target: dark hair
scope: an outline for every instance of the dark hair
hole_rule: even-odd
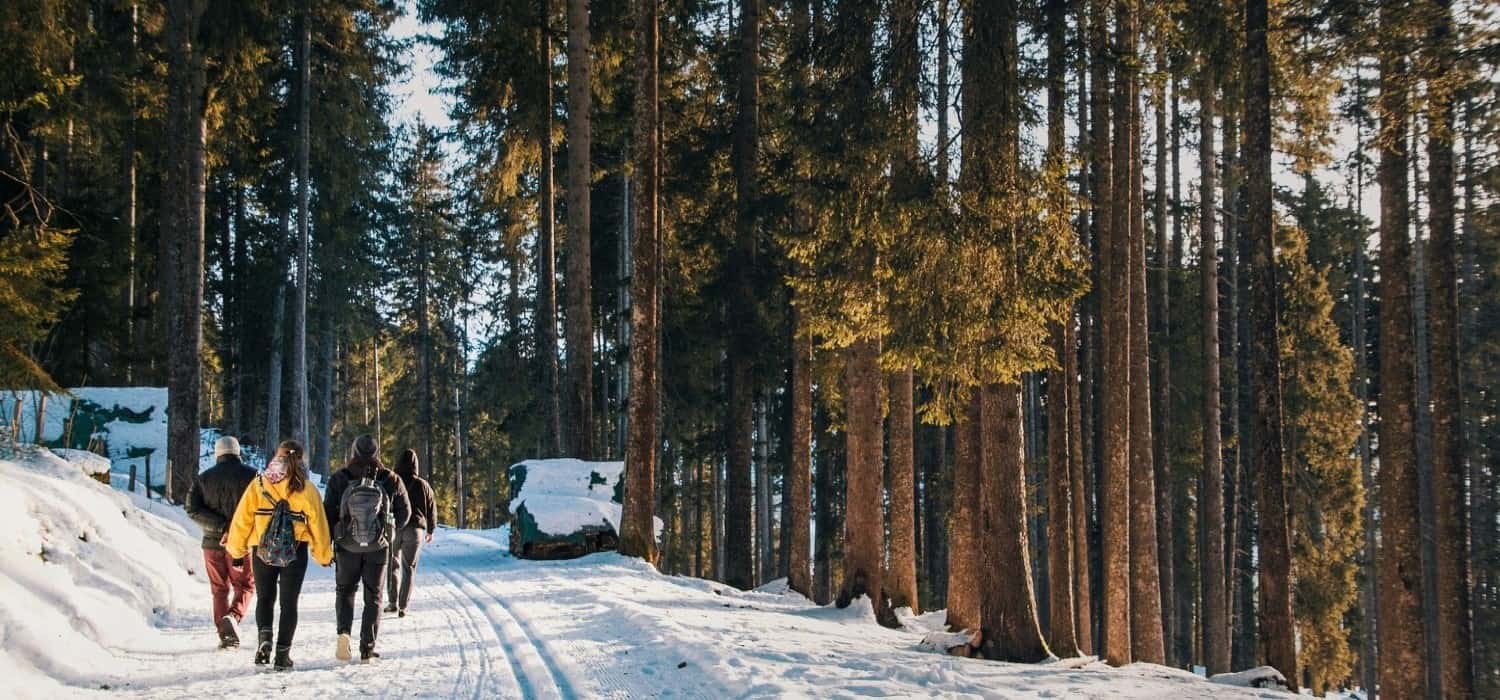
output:
[[[409,478],[416,476],[418,464],[419,465],[417,453],[411,449],[405,449],[399,456],[396,464],[395,471],[400,476]]]
[[[308,480],[305,461],[305,450],[301,444],[294,440],[284,440],[277,446],[277,453],[283,454],[283,460],[287,468],[289,483],[289,492],[297,492],[303,490]]]

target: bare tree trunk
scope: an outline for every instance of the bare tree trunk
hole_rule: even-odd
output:
[[[293,306],[292,373],[292,389],[289,406],[292,436],[306,448],[309,435],[309,405],[307,339],[307,305],[311,279],[310,256],[310,180],[309,169],[310,147],[310,29],[311,19],[310,0],[301,0],[298,33],[298,73],[297,214],[298,260],[296,280],[296,295]]]
[[[747,589],[754,586],[751,442],[755,388],[753,384],[754,355],[760,344],[755,328],[757,302],[753,282],[759,240],[757,195],[758,177],[759,36],[760,16],[759,0],[741,0],[737,106],[733,146],[736,192],[736,220],[735,253],[726,261],[733,297],[726,314],[732,339],[727,348],[728,416],[727,430],[729,486],[727,498],[728,567],[725,581],[734,586]]]
[[[1106,267],[1100,272],[1103,363],[1101,456],[1100,520],[1102,543],[1104,608],[1102,649],[1105,660],[1119,666],[1133,661],[1131,645],[1130,527],[1129,396],[1129,169],[1129,108],[1128,71],[1119,70],[1116,77],[1113,144],[1107,135],[1100,137],[1097,118],[1095,148],[1100,154],[1100,199],[1110,202],[1099,215],[1100,260]],[[1097,45],[1104,46],[1104,3],[1095,6],[1093,20]],[[1106,99],[1103,84],[1095,84],[1095,101]],[[1116,45],[1134,42],[1127,31],[1123,31]],[[1108,60],[1104,52],[1099,51],[1095,60]]]
[[[163,279],[163,288],[168,291],[163,308],[169,324],[168,371],[168,449],[167,496],[172,503],[184,503],[198,468],[202,378],[201,372],[204,234],[204,187],[206,170],[205,55],[199,43],[199,27],[206,3],[202,0],[170,0],[166,13],[166,49],[168,53],[166,140],[161,209],[163,247],[170,254],[158,263]]]
[[[1300,683],[1295,637],[1296,627],[1292,612],[1292,572],[1289,517],[1285,484],[1280,354],[1280,341],[1272,191],[1272,135],[1270,79],[1270,51],[1268,45],[1268,6],[1266,0],[1250,0],[1246,3],[1245,88],[1246,167],[1249,259],[1248,264],[1251,338],[1248,350],[1254,411],[1250,462],[1260,485],[1258,554],[1261,630],[1267,663],[1282,672],[1294,692]]]
[[[1379,643],[1380,689],[1387,698],[1420,698],[1426,695],[1427,663],[1422,614],[1422,572],[1419,537],[1420,507],[1417,496],[1418,476],[1414,452],[1414,371],[1412,317],[1411,245],[1408,236],[1408,99],[1407,42],[1400,39],[1406,11],[1384,5],[1380,11],[1381,32],[1379,110],[1381,117],[1378,176],[1381,194],[1380,241],[1380,377],[1379,416],[1381,533],[1379,559]]]
[[[894,624],[895,619],[886,603],[882,578],[884,534],[881,399],[881,375],[879,369],[880,342],[875,339],[862,339],[854,342],[846,351],[845,383],[846,439],[846,463],[844,549],[844,570],[837,601],[838,607],[845,607],[861,596],[869,597],[878,620],[887,625]]]
[[[791,589],[811,598],[813,594],[810,565],[810,538],[812,418],[812,340],[805,328],[800,307],[794,305],[791,310],[794,337],[792,341],[793,355],[790,406],[791,422],[790,453],[783,497],[790,502],[789,518],[782,526],[789,529],[788,582]]]
[[[1430,379],[1431,385],[1433,498],[1435,522],[1436,578],[1434,595],[1438,605],[1439,691],[1443,698],[1466,700],[1474,695],[1474,687],[1467,540],[1467,504],[1465,498],[1465,437],[1460,415],[1463,395],[1459,367],[1460,324],[1458,294],[1458,258],[1455,237],[1454,201],[1455,197],[1453,87],[1447,84],[1453,66],[1450,0],[1436,0],[1429,32],[1431,51],[1436,54],[1428,63],[1428,177],[1430,237],[1428,255]]]
[[[635,66],[637,77],[633,137],[636,145],[631,169],[638,175],[632,250],[631,361],[627,453],[620,553],[654,562],[658,559],[655,531],[657,422],[655,412],[659,388],[657,372],[658,287],[660,231],[656,214],[658,203],[660,147],[658,136],[658,90],[659,25],[657,0],[635,0]]]
[[[1153,443],[1157,553],[1160,601],[1166,663],[1177,666],[1183,663],[1176,655],[1174,612],[1175,608],[1174,573],[1173,486],[1168,436],[1171,430],[1170,411],[1170,278],[1176,262],[1169,244],[1167,221],[1167,152],[1166,83],[1162,82],[1155,88],[1153,106],[1155,117],[1155,179],[1154,226],[1157,267],[1153,317],[1156,329],[1153,358],[1156,364],[1156,375],[1152,382],[1155,391],[1152,412],[1156,421],[1153,427]],[[1168,73],[1165,57],[1158,56],[1158,70]]]
[[[335,391],[335,326],[332,316],[331,302],[327,297],[328,285],[324,285],[324,298],[320,303],[323,307],[320,333],[321,371],[319,390],[320,401],[314,452],[314,470],[326,477],[331,474],[333,462],[331,448],[331,441],[333,425],[333,399]]]
[[[1363,490],[1366,495],[1362,512],[1364,543],[1360,591],[1362,612],[1361,619],[1359,657],[1361,687],[1373,693],[1378,681],[1377,644],[1377,624],[1378,610],[1376,586],[1377,576],[1377,523],[1374,516],[1376,503],[1369,415],[1368,344],[1366,328],[1368,322],[1366,249],[1368,237],[1361,218],[1353,253],[1353,284],[1352,339],[1354,358],[1355,392],[1360,404],[1360,433],[1358,445]],[[1364,118],[1356,119],[1356,162],[1355,211],[1363,211],[1364,175]],[[1361,70],[1355,69],[1356,113],[1363,113],[1365,89]]]
[[[1203,545],[1199,560],[1202,595],[1201,614],[1205,666],[1210,674],[1228,672],[1230,668],[1230,650],[1225,544],[1225,515],[1221,432],[1220,361],[1218,303],[1218,266],[1214,214],[1216,210],[1214,102],[1216,82],[1206,69],[1200,81],[1200,285],[1202,312],[1202,359],[1204,370],[1201,429],[1203,472],[1199,518]]]
[[[1135,67],[1138,20],[1133,16],[1128,20],[1129,31],[1123,70],[1128,73],[1129,175],[1128,186],[1129,216],[1129,258],[1128,285],[1130,300],[1129,358],[1130,364],[1130,557],[1132,652],[1134,660],[1159,664],[1165,661],[1157,554],[1156,511],[1157,491],[1155,481],[1151,413],[1152,394],[1150,380],[1149,331],[1143,190],[1142,125],[1139,69]],[[1128,11],[1133,9],[1122,3],[1116,7]]]
[[[569,379],[569,454],[585,460],[595,459],[593,400],[593,331],[591,285],[591,174],[591,42],[589,20],[589,0],[568,0],[568,121],[567,196],[568,218],[567,301],[567,360]]]
[[[949,524],[949,559],[947,597],[947,624],[951,631],[975,630],[979,629],[979,597],[977,581],[979,571],[977,525],[978,497],[983,471],[980,450],[980,398],[976,391],[954,423],[954,470],[952,506]]]
[[[556,279],[555,216],[552,72],[552,54],[549,0],[537,0],[536,50],[538,90],[535,107],[537,111],[535,133],[540,155],[536,257],[538,269],[535,327],[537,359],[539,363],[545,410],[544,448],[553,456],[562,456],[563,444],[559,378]]]
[[[770,439],[767,430],[766,416],[768,409],[763,395],[755,398],[755,476],[756,584],[760,585],[774,577],[774,562],[772,545],[771,488],[769,450]]]
[[[1029,663],[1045,659],[1051,653],[1041,635],[1033,591],[1028,546],[1022,428],[1019,386],[1015,384],[987,385],[981,391],[980,449],[982,466],[977,537],[980,545],[979,590],[983,653],[986,658]],[[1002,25],[1014,28],[1015,24],[1002,21]]]
[[[889,527],[890,533],[889,575],[885,581],[891,608],[910,607],[915,614],[921,612],[917,596],[915,499],[914,384],[912,369],[907,368],[891,373],[890,378],[888,467],[886,480],[890,511]]]
[[[1047,374],[1047,521],[1049,592],[1047,636],[1054,651],[1062,656],[1077,656],[1078,650],[1075,629],[1075,608],[1073,600],[1075,558],[1071,490],[1077,467],[1073,462],[1076,412],[1072,386],[1076,381],[1076,351],[1073,321],[1071,317],[1051,329],[1057,366]],[[1065,43],[1067,3],[1063,0],[1049,0],[1044,7],[1047,48],[1047,159],[1050,167],[1063,167],[1066,158],[1065,125]],[[1066,206],[1065,197],[1054,196],[1053,206]]]

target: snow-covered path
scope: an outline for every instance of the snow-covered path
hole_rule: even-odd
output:
[[[311,570],[303,595],[293,673],[276,673],[251,665],[251,647],[216,652],[206,620],[185,615],[147,648],[127,651],[129,675],[104,682],[112,693],[132,697],[200,699],[235,695],[316,697],[593,698],[886,697],[1178,697],[1191,698],[1286,697],[1203,682],[1179,671],[1141,664],[1123,669],[1003,664],[952,658],[918,650],[919,632],[880,629],[859,612],[813,607],[796,595],[729,591],[712,582],[660,575],[641,563],[609,554],[568,562],[525,562],[508,557],[500,532],[442,532],[425,553],[408,617],[383,617],[378,662],[368,666],[333,660],[332,569]],[[241,628],[242,638],[254,637],[249,620]],[[931,620],[911,620],[918,628]]]

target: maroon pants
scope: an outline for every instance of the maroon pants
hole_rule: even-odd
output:
[[[203,553],[212,595],[213,620],[216,622],[226,615],[231,615],[235,621],[241,620],[247,611],[255,589],[252,568],[248,555],[240,566],[235,566],[227,552],[223,550],[204,549]]]

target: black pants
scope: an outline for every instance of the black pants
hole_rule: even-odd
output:
[[[355,590],[363,585],[363,607],[360,634],[360,650],[373,649],[378,632],[382,589],[384,581],[388,552],[385,548],[372,552],[350,552],[340,548],[336,555],[336,594],[335,609],[338,634],[351,633]]]
[[[276,601],[280,599],[281,613],[275,641],[278,648],[290,648],[298,621],[298,601],[308,565],[308,552],[306,543],[297,543],[295,560],[286,567],[270,566],[259,559],[252,548],[250,555],[256,590],[258,594],[255,617],[259,636],[264,639],[271,633]]]
[[[426,536],[426,529],[418,527],[407,527],[399,529],[395,540],[389,548],[390,556],[387,577],[387,591],[390,604],[404,611],[408,607],[412,586],[412,578],[419,559],[421,547]]]

